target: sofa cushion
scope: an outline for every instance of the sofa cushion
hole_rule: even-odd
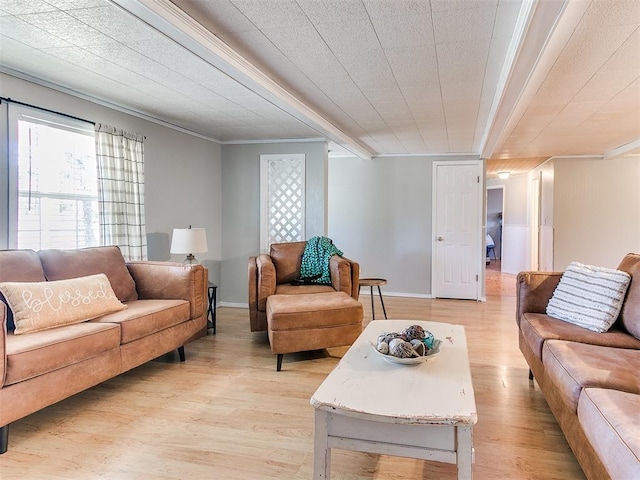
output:
[[[290,283],[299,277],[302,259],[306,244],[305,240],[298,242],[278,243],[270,245],[270,253],[276,272],[276,284]]]
[[[606,332],[602,333],[595,332],[558,319],[553,318],[545,314],[533,313],[523,313],[520,322],[520,328],[523,336],[530,348],[537,357],[542,361],[542,350],[545,340],[565,340],[595,345],[634,349],[640,350],[640,341],[624,331],[618,329],[616,325]]]
[[[611,478],[628,479],[640,479],[640,395],[607,389],[593,388],[588,388],[583,390],[578,403],[578,418],[587,438],[608,472]]]
[[[360,303],[345,293],[335,291],[331,293],[288,295],[271,295],[267,301],[267,312],[268,334],[272,353],[280,354],[349,345],[359,336],[362,330],[363,308]]]
[[[551,384],[571,412],[576,413],[579,397],[583,388],[593,387],[613,389],[640,394],[640,350],[605,347],[558,340],[549,340],[544,343],[542,357],[547,379]]]
[[[617,269],[627,272],[631,275],[631,281],[627,291],[626,298],[622,307],[619,320],[627,331],[640,340],[640,254],[629,253],[623,259]]]
[[[6,299],[13,313],[15,326],[15,334],[25,334],[85,321],[105,314],[125,309],[126,305],[122,304],[116,297],[105,274],[89,276],[65,280],[40,282],[6,282],[0,283],[0,290]]]
[[[34,250],[2,250],[0,253],[0,282],[40,282],[46,280],[39,256]],[[15,327],[11,310],[7,307],[7,331],[12,331]],[[6,302],[4,297],[0,292],[0,301]]]
[[[7,334],[6,343],[7,365],[4,386],[14,384],[31,378],[51,372],[96,356],[104,352],[118,348],[120,341],[120,330],[117,324],[97,324],[86,322],[79,324],[64,326],[27,335],[16,335],[12,333]]]
[[[566,269],[547,306],[546,313],[553,317],[569,322],[594,331],[601,332],[607,331],[617,319],[630,281],[630,276],[627,272],[601,267],[582,264],[578,262],[572,262]]]
[[[138,297],[134,281],[129,272],[120,250],[117,246],[109,246],[105,247],[93,247],[75,250],[42,250],[38,252],[46,278],[50,280],[60,280],[102,273],[107,276],[118,299],[124,302],[137,299]]]
[[[126,310],[102,316],[91,321],[98,323],[114,323],[120,325],[121,338],[120,343],[125,344],[181,323],[190,319],[190,303],[184,300],[135,300],[127,303]]]

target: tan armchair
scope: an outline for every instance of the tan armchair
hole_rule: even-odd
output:
[[[250,257],[248,264],[248,289],[251,332],[267,330],[267,318],[266,309],[268,297],[275,294],[284,295],[306,294],[339,291],[344,292],[354,299],[358,300],[359,264],[346,258],[335,255],[331,257],[330,262],[331,285],[291,285],[293,281],[299,278],[302,258],[306,241],[285,243],[271,244],[270,254],[262,254]]]

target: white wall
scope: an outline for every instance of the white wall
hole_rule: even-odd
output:
[[[68,114],[98,123],[102,123],[145,135],[145,210],[150,259],[182,261],[182,256],[171,257],[169,251],[172,228],[191,225],[206,228],[209,252],[197,256],[209,268],[211,281],[220,281],[221,239],[221,154],[220,145],[92,102],[4,74],[0,74],[0,96]],[[0,202],[6,202],[6,198],[1,198]]]
[[[435,158],[427,157],[383,157],[370,160],[352,158],[329,158],[329,221],[328,234],[345,255],[360,263],[362,277],[382,277],[388,279],[388,285],[383,288],[386,294],[401,294],[417,296],[429,296],[431,292],[431,259],[432,163]]]
[[[633,252],[640,252],[640,159],[636,157],[627,157],[621,156],[613,159],[587,158],[561,158],[554,160],[554,269],[562,271],[572,261],[615,268],[626,253]]]

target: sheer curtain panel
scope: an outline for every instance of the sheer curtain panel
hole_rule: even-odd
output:
[[[128,133],[107,125],[95,124],[96,140],[96,154],[98,174],[98,184],[99,220],[103,245],[119,245],[123,255],[128,261],[147,260],[147,251],[144,206],[144,174],[143,135]]]

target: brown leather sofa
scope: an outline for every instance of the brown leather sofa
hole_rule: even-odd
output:
[[[344,257],[336,255],[331,257],[330,262],[331,285],[295,285],[291,283],[299,277],[302,257],[307,242],[301,242],[277,243],[271,245],[269,254],[262,254],[250,257],[248,263],[248,289],[250,320],[250,328],[252,332],[267,330],[267,298],[272,295],[294,295],[330,292],[344,292],[354,299],[358,299],[359,264]]]
[[[517,315],[520,348],[530,368],[530,379],[535,378],[578,461],[587,477],[593,480],[616,479],[627,480],[640,478],[640,254],[627,254],[617,268],[631,274],[631,280],[619,318],[610,330],[604,333],[597,333],[546,315],[546,307],[563,273],[521,272],[517,278]]]
[[[0,294],[0,391],[0,453],[4,453],[8,445],[8,428],[10,423],[175,349],[184,361],[184,345],[194,339],[206,334],[206,300],[207,270],[200,265],[194,266],[163,262],[125,262],[118,247],[99,247],[79,250],[10,250],[0,251],[0,282],[38,282],[67,279],[102,273],[106,275],[118,299],[127,305],[126,309],[84,322],[19,335],[7,330],[7,306]]]

